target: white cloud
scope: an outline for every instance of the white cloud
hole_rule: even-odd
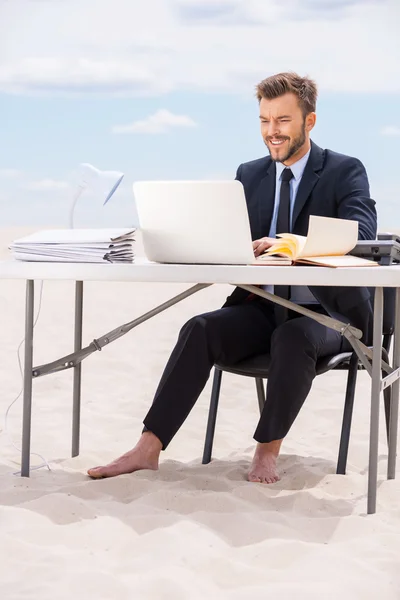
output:
[[[221,26],[256,26],[262,24],[269,24],[279,19],[288,21],[305,20],[311,21],[333,19],[343,19],[350,13],[352,9],[360,5],[383,3],[387,0],[287,0],[283,2],[277,0],[173,0],[173,4],[179,17],[187,24],[195,24],[200,22],[212,21]]]
[[[49,179],[43,179],[41,180],[28,182],[22,186],[25,190],[37,192],[48,192],[65,190],[70,187],[68,182]]]
[[[121,93],[131,93],[135,94],[163,92],[167,90],[168,86],[148,69],[130,64],[125,58],[120,61],[100,61],[91,59],[75,58],[58,58],[48,57],[37,58],[25,58],[13,66],[0,66],[0,90],[16,93],[27,91],[38,93],[66,94],[97,93],[111,93],[117,95]]]
[[[0,178],[3,179],[15,179],[21,176],[23,174],[20,170],[12,168],[0,168]]]
[[[127,125],[117,125],[112,128],[112,132],[118,134],[155,134],[166,133],[175,128],[192,128],[198,126],[189,116],[183,115],[176,115],[165,109],[160,109],[157,112],[143,120],[139,120]]]
[[[62,2],[13,0],[0,5],[0,91],[17,94],[67,94],[156,95],[173,90],[217,91],[239,93],[248,92],[260,79],[278,71],[291,69],[314,77],[323,90],[366,92],[400,92],[399,38],[397,28],[399,0],[291,0],[285,3],[277,0],[156,0],[146,3],[141,0],[114,0],[110,10],[110,0],[93,1],[73,0]],[[374,41],[371,45],[371,31]]]
[[[381,129],[381,134],[385,136],[400,136],[400,127],[398,126],[386,126]]]
[[[195,23],[204,20],[216,20],[220,24],[223,22],[233,22],[237,17],[243,3],[241,0],[173,0],[172,4],[180,18],[185,21]]]
[[[362,10],[368,5],[375,4],[377,8],[388,0],[286,0],[285,3],[281,3],[280,0],[275,0],[275,4],[281,4],[283,10],[290,14],[293,19],[304,20],[324,20],[333,18],[343,20],[350,14],[353,9]]]

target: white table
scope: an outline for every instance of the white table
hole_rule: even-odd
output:
[[[0,279],[26,279],[26,299],[22,453],[22,476],[29,476],[30,466],[30,448],[32,381],[37,377],[70,368],[74,368],[72,457],[79,453],[80,405],[81,385],[81,362],[85,357],[121,336],[134,327],[206,286],[213,284],[227,284],[238,285],[252,292],[294,309],[315,319],[342,333],[348,339],[372,378],[371,395],[369,467],[368,484],[368,514],[376,511],[379,418],[379,405],[381,393],[388,385],[392,385],[392,400],[389,432],[388,479],[394,479],[396,466],[400,364],[400,266],[347,268],[336,269],[317,267],[198,265],[167,265],[152,263],[138,258],[135,265],[21,262],[12,260],[0,261]],[[104,281],[192,283],[196,285],[131,322],[122,326],[95,340],[87,348],[82,348],[82,323],[83,285],[84,281]],[[308,311],[267,293],[252,284],[340,286],[375,287],[373,345],[372,352],[360,342],[361,332],[329,317]],[[49,364],[33,367],[34,280],[72,280],[76,282],[75,306],[75,341],[73,353]],[[393,365],[388,365],[381,360],[383,299],[383,287],[396,288],[396,312],[393,355]],[[382,366],[387,374],[382,378]]]

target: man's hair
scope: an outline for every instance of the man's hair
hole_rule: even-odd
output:
[[[317,92],[317,87],[314,81],[307,77],[301,77],[293,72],[284,72],[269,77],[261,81],[256,87],[256,95],[259,102],[264,98],[269,100],[277,98],[287,93],[292,93],[296,95],[304,117],[311,112],[315,112],[316,108]]]

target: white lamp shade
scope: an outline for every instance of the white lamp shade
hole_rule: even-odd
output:
[[[123,172],[115,171],[102,171],[88,163],[83,163],[80,165],[81,177],[81,185],[104,197],[104,205],[109,201],[119,186],[124,176]]]

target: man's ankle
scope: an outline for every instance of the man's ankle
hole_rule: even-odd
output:
[[[148,431],[143,432],[139,440],[138,445],[140,448],[145,450],[150,453],[159,455],[162,449],[163,445],[159,438],[152,432],[148,430]]]
[[[260,455],[271,454],[272,454],[277,457],[279,454],[280,449],[283,441],[283,439],[279,439],[281,440],[276,440],[266,443],[261,443],[259,442],[257,443],[256,454]]]

